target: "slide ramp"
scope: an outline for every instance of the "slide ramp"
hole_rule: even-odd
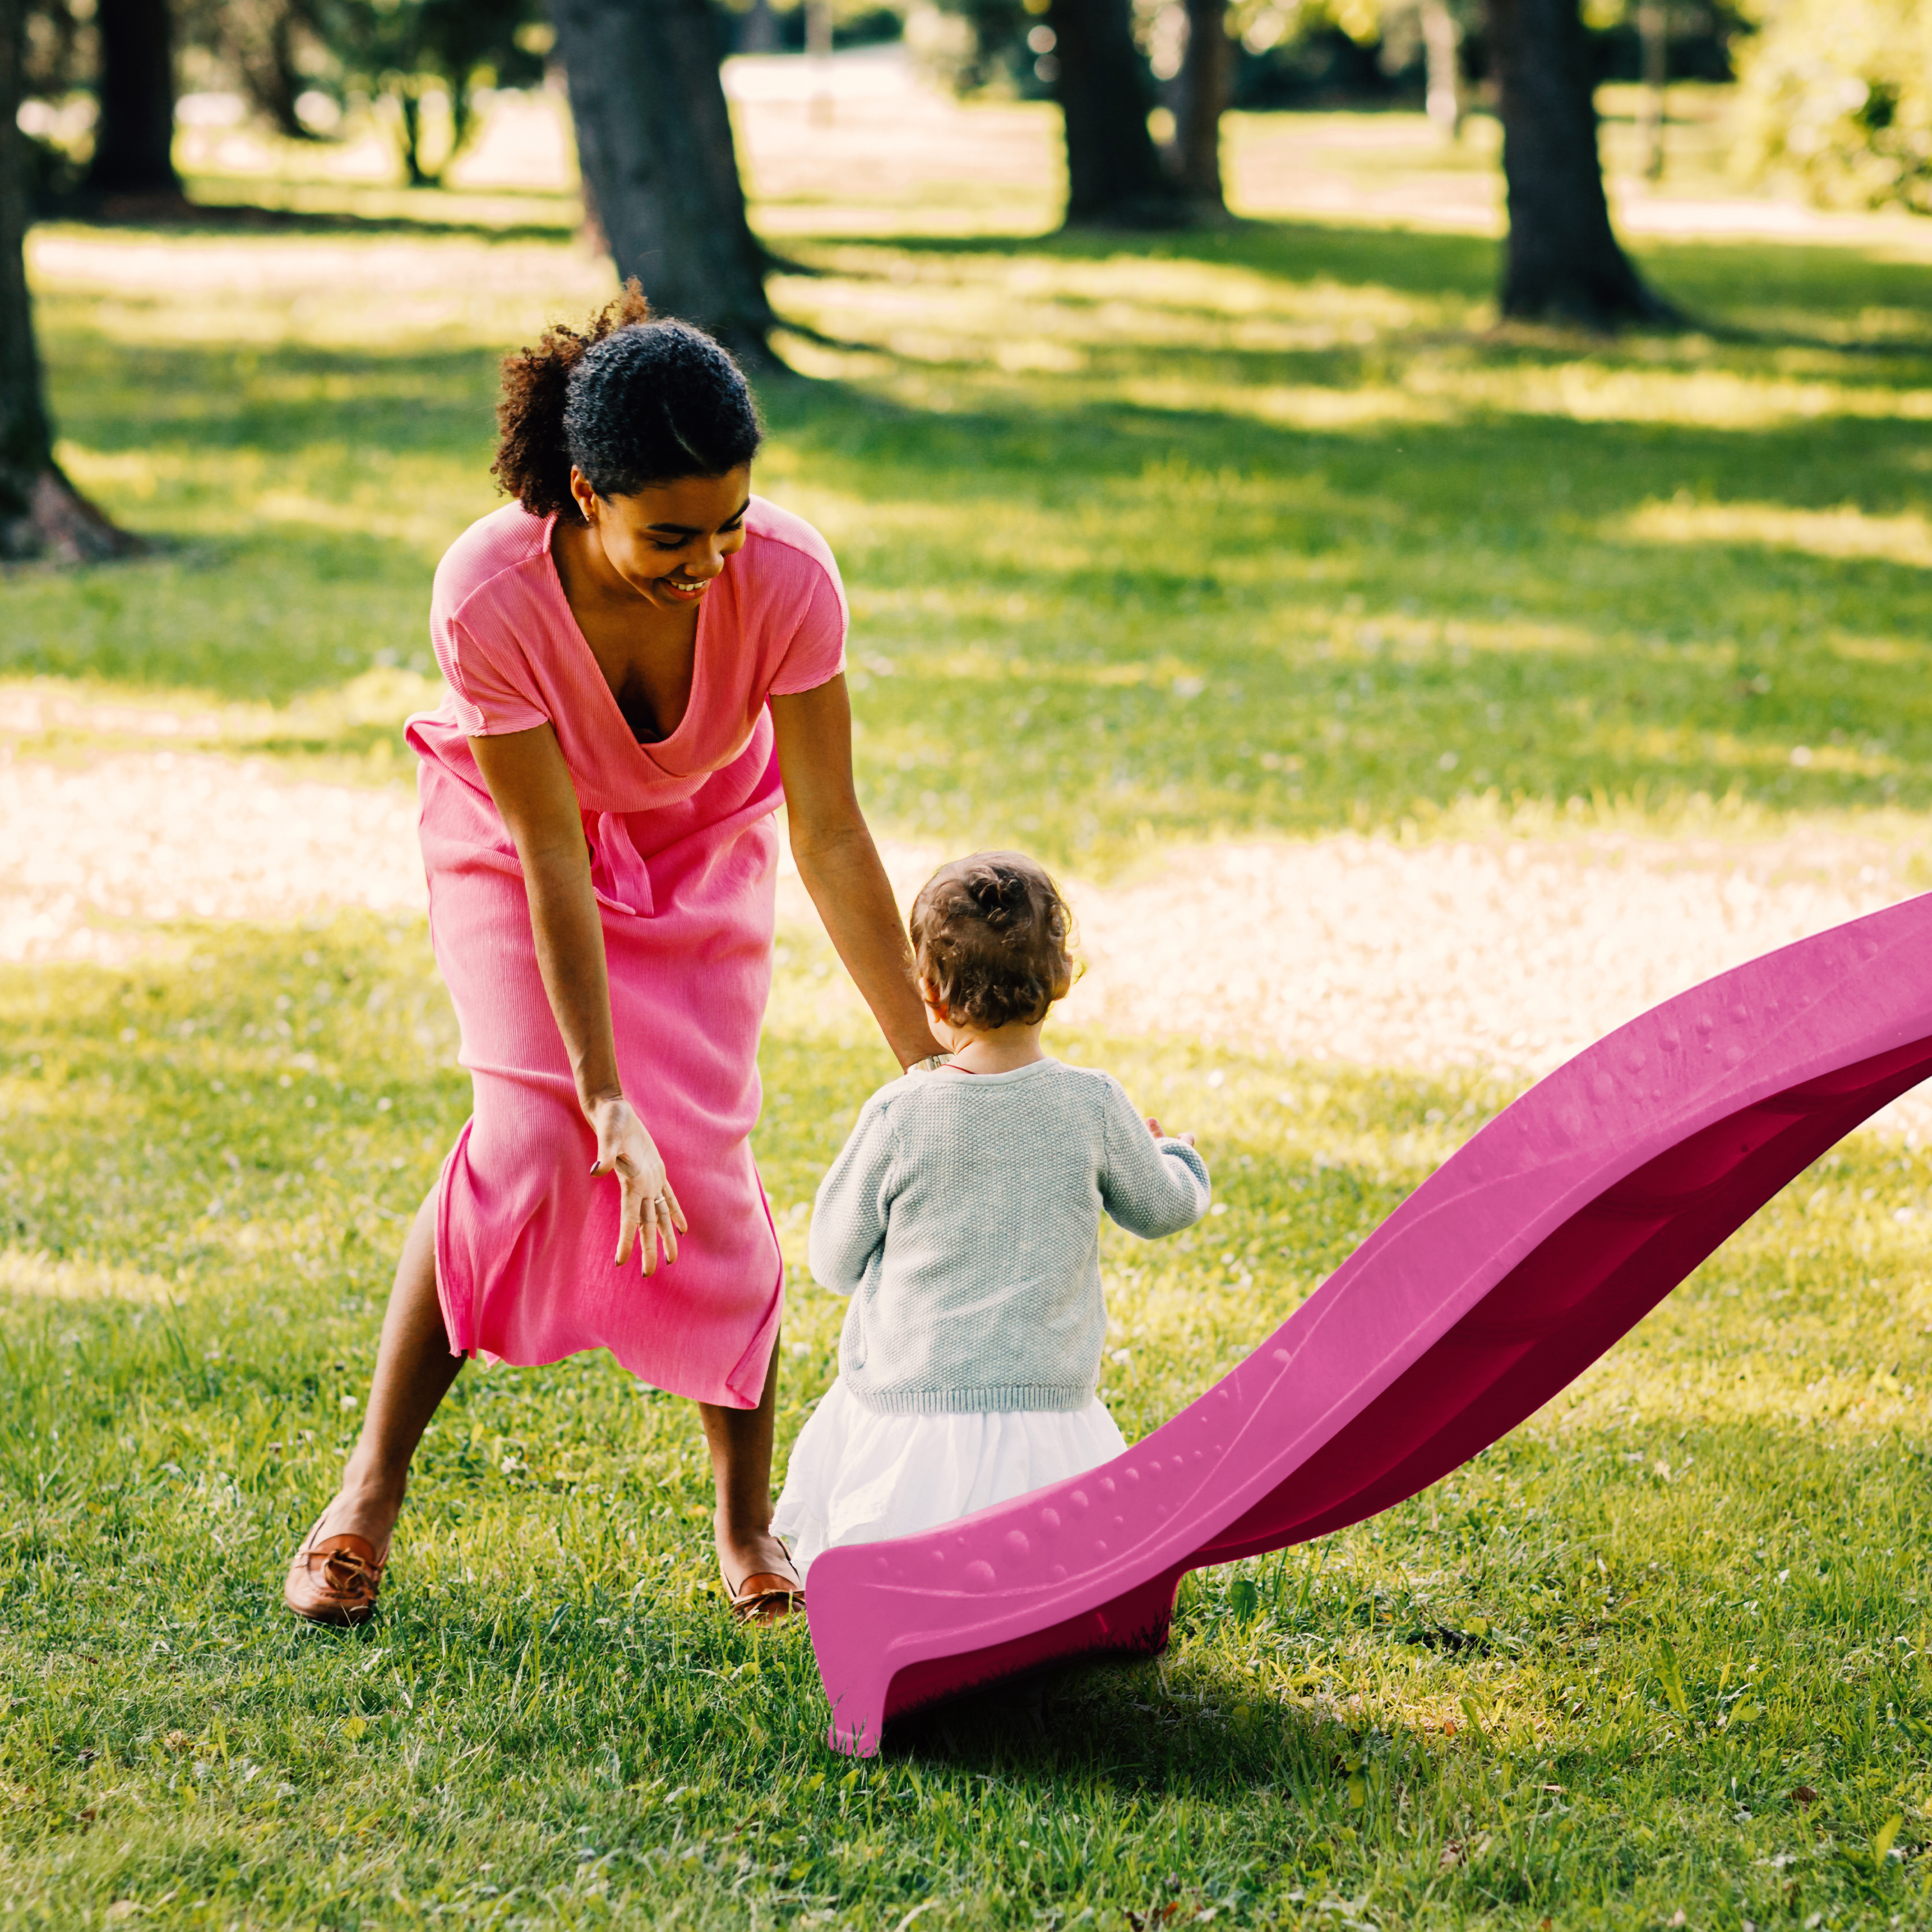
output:
[[[869,1756],[892,1720],[942,1698],[1047,1664],[1098,1654],[1150,1654],[1165,1646],[1178,1580],[1188,1570],[1300,1543],[1366,1518],[1412,1496],[1503,1436],[1593,1363],[1790,1180],[1872,1113],[1932,1073],[1932,894],[1771,953],[1664,1003],[1575,1057],[1505,1108],[1414,1192],[1273,1335],[1192,1405],[1108,1465],[927,1533],[826,1552],[812,1567],[807,1615],[838,1750]]]

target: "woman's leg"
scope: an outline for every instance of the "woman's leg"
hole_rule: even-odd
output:
[[[704,1403],[698,1404],[712,1464],[717,1501],[714,1522],[716,1552],[724,1579],[736,1589],[748,1577],[764,1574],[794,1578],[797,1574],[770,1528],[772,1509],[770,1484],[779,1351],[775,1338],[763,1394],[757,1408],[746,1411]]]
[[[374,1376],[359,1438],[346,1468],[340,1489],[322,1517],[319,1534],[352,1533],[367,1540],[379,1553],[386,1550],[404,1499],[410,1462],[423,1431],[462,1366],[464,1358],[451,1352],[434,1277],[436,1194],[434,1189],[422,1204],[405,1240],[383,1322]]]

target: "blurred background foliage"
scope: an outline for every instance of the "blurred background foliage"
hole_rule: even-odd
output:
[[[554,44],[541,0],[176,0],[174,13],[180,87],[192,115],[196,98],[231,95],[285,137],[308,141],[333,139],[356,112],[374,113],[392,133],[402,176],[414,186],[438,183],[469,139],[489,89],[541,84]],[[1932,208],[1932,13],[1916,0],[1662,0],[1670,80],[1738,82],[1735,161],[1742,177],[1794,188],[1825,206]],[[1235,51],[1230,106],[1251,110],[1414,106],[1426,92],[1429,12],[1437,7],[1453,20],[1460,75],[1473,106],[1483,107],[1490,68],[1478,0],[1236,0],[1227,15]],[[1046,98],[1055,75],[1047,0],[830,0],[830,31],[842,48],[904,40],[922,65],[960,93]],[[97,0],[34,0],[28,16],[26,130],[35,144],[43,206],[70,195],[92,150]],[[800,52],[807,46],[807,0],[714,0],[722,50],[744,53]],[[1598,79],[1630,82],[1643,76],[1642,0],[1586,0],[1584,17]],[[1172,97],[1186,41],[1182,0],[1134,0],[1135,37],[1156,98]]]
[[[1867,208],[1898,205],[1921,213],[1932,212],[1932,12],[1917,0],[1771,0],[1743,65],[1739,164],[1748,176],[1791,177],[1823,205]]]

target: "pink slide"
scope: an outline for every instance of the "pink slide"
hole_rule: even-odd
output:
[[[1580,1374],[1793,1176],[1876,1110],[1932,1073],[1932,894],[1775,952],[1661,1004],[1576,1057],[1505,1109],[1422,1184],[1270,1337],[1201,1398],[1111,1464],[921,1535],[828,1551],[812,1565],[807,1616],[839,1750],[872,1756],[891,1720],[944,1696],[1052,1662],[1101,1654],[1149,1654],[1165,1646],[1178,1581],[1187,1570],[1300,1543],[1366,1518],[1408,1497],[1494,1442]]]

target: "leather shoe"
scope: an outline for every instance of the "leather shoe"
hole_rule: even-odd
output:
[[[310,1622],[350,1627],[364,1622],[374,1610],[388,1556],[386,1549],[379,1555],[367,1539],[350,1533],[337,1533],[318,1538],[322,1518],[319,1517],[304,1539],[291,1564],[284,1587],[284,1603],[296,1616]]]

